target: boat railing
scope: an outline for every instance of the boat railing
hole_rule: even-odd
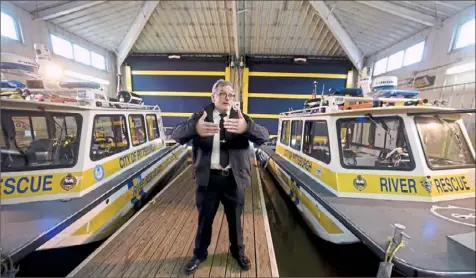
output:
[[[319,109],[321,108],[317,106],[317,107],[301,109],[299,110],[295,110],[284,112],[282,112],[278,115],[284,115],[288,116],[289,115],[300,115],[309,114],[313,114],[317,113],[323,109]],[[324,109],[327,106],[323,106]]]
[[[380,97],[376,98],[370,97],[362,97],[342,96],[331,96],[328,98],[333,99],[337,102],[342,102],[342,103],[346,101],[351,102],[369,102],[378,101],[386,103],[396,103],[412,101],[417,101],[420,99],[412,98],[384,98]]]
[[[2,97],[11,95],[7,93],[11,93],[13,94],[18,93],[18,97],[14,98],[15,100],[33,101],[49,103],[54,103],[70,105],[122,109],[131,109],[161,111],[159,105],[145,105],[140,99],[140,103],[119,101],[113,98],[109,98],[104,91],[98,89],[86,88],[64,89],[63,88],[57,89],[24,89],[20,92],[17,90],[12,90],[8,88],[1,88]]]
[[[340,96],[328,96],[326,103],[322,102],[315,106],[306,108],[304,109],[282,112],[278,115],[286,116],[295,115],[321,114],[323,113],[341,110],[341,107],[345,104],[349,105],[359,103],[368,103],[372,104],[372,107],[380,107],[388,105],[394,105],[402,102],[406,106],[414,106],[422,103],[422,100],[417,98],[384,98],[380,97],[376,98],[370,97]],[[360,108],[353,108],[354,111]]]
[[[138,104],[130,103],[115,101],[105,101],[103,100],[99,102],[101,102],[105,104],[109,104],[109,107],[107,108],[124,108],[150,110],[158,111],[160,112],[161,111],[159,106],[157,105],[152,105]],[[98,103],[97,104],[96,102],[96,106],[100,107],[102,107],[97,105]]]

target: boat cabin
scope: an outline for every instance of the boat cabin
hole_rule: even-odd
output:
[[[1,163],[1,195],[2,205],[45,200],[67,199],[81,197],[130,168],[150,155],[159,151],[165,147],[163,127],[159,108],[136,104],[108,101],[103,98],[99,101],[84,101],[91,89],[78,90],[70,89],[70,93],[77,94],[78,98],[69,96],[66,98],[45,90],[41,91],[42,98],[1,98],[1,119],[0,124],[2,132],[0,139]],[[66,99],[74,101],[65,103]]]
[[[429,202],[474,197],[475,154],[462,120],[475,110],[457,110],[448,108],[429,106],[418,100],[403,98],[378,98],[330,96],[326,98],[327,105],[320,104],[303,110],[280,113],[276,152],[288,161],[339,197],[370,198],[394,200],[424,201]]]

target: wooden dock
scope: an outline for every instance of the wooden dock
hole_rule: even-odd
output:
[[[185,264],[192,256],[197,225],[198,213],[195,204],[195,184],[192,178],[192,170],[190,166],[165,188],[149,203],[114,234],[68,275],[82,277],[146,277],[174,277],[186,275],[183,269]],[[235,259],[233,259],[228,251],[229,242],[227,221],[221,203],[214,221],[212,239],[208,250],[209,254],[207,260],[201,264],[194,274],[190,275],[196,277],[279,277],[264,202],[263,192],[257,167],[252,166],[252,186],[246,189],[245,207],[242,218],[245,252],[252,263],[248,271],[241,270]]]

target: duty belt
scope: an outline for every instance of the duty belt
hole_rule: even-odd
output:
[[[226,169],[222,170],[216,169],[211,169],[210,173],[214,175],[226,176],[230,176],[228,175],[232,174],[232,169]]]

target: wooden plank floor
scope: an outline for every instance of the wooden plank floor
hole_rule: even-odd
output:
[[[74,270],[68,276],[89,277],[170,277],[185,276],[183,269],[185,264],[192,256],[197,225],[198,214],[195,204],[195,185],[192,179],[192,170],[190,166],[173,181],[156,197],[122,227]],[[209,255],[192,276],[197,277],[277,277],[278,273],[266,213],[261,185],[256,167],[252,165],[252,186],[246,189],[245,207],[242,218],[245,249],[246,254],[252,262],[250,270],[242,271],[237,263],[228,252],[228,225],[221,203],[214,221],[212,239],[208,251]]]

